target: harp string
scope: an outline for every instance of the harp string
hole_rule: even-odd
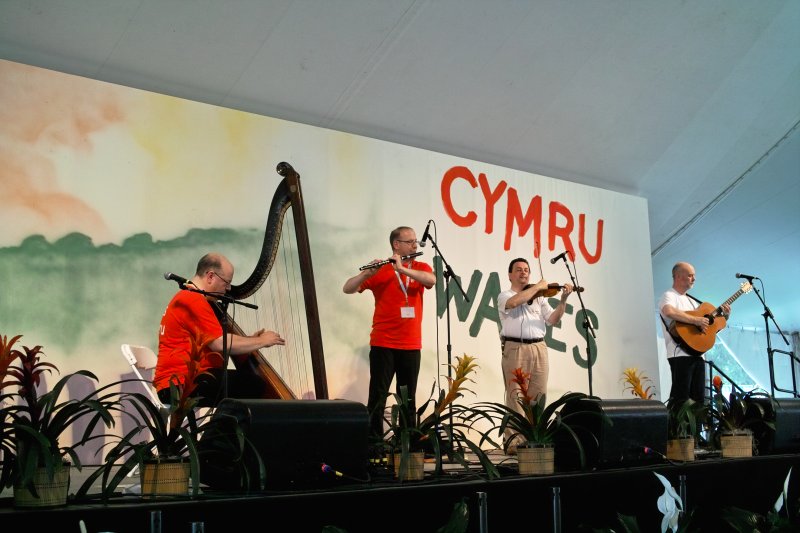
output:
[[[237,305],[235,320],[248,335],[260,329],[276,331],[287,341],[285,346],[275,346],[261,350],[261,355],[269,362],[298,398],[314,398],[313,374],[310,367],[308,331],[300,268],[296,239],[293,229],[294,223],[291,209],[285,215],[273,268],[260,288],[244,300],[259,307],[255,310]]]

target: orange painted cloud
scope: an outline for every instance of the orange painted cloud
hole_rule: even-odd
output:
[[[30,234],[42,234],[51,241],[72,232],[81,232],[101,242],[109,239],[108,226],[101,215],[83,200],[61,186],[55,160],[66,152],[83,159],[93,151],[93,135],[123,120],[123,109],[110,87],[96,83],[90,92],[80,78],[56,75],[52,72],[5,61],[0,61],[0,128],[0,223],[3,228],[3,245],[15,245]]]

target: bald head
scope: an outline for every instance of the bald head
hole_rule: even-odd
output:
[[[210,270],[223,271],[232,270],[232,266],[229,260],[223,255],[214,251],[203,256],[198,262],[195,274],[201,276]]]
[[[672,271],[672,276],[674,280],[677,274],[689,272],[694,272],[694,269],[692,265],[686,262],[678,262],[673,266]]]
[[[679,293],[684,294],[693,286],[696,278],[694,266],[686,262],[678,262],[672,267],[673,287]]]

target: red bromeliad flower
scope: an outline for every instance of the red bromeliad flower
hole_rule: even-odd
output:
[[[8,373],[9,366],[21,353],[17,350],[13,350],[12,347],[22,335],[13,336],[10,340],[4,335],[0,337],[0,390],[6,386],[5,378]]]
[[[719,375],[715,375],[713,379],[713,385],[714,389],[718,392],[721,392],[722,386],[722,380],[720,376]]]
[[[526,404],[531,402],[534,399],[530,397],[528,390],[529,380],[531,373],[526,373],[520,368],[516,368],[513,372],[513,376],[510,382],[517,384],[520,392],[521,398]]]
[[[17,385],[19,388],[19,395],[24,398],[28,405],[32,407],[30,415],[32,421],[38,421],[39,413],[37,386],[41,383],[41,375],[45,372],[58,372],[58,368],[54,364],[40,361],[40,353],[42,353],[42,346],[38,345],[32,348],[23,345],[24,353],[14,350],[19,360],[19,367],[11,367],[7,369],[7,375],[15,378],[7,382],[6,385]]]

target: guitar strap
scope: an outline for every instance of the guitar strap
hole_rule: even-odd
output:
[[[698,299],[692,295],[688,293],[686,293],[686,297],[687,296],[699,304],[701,304],[705,302],[703,301]]]

